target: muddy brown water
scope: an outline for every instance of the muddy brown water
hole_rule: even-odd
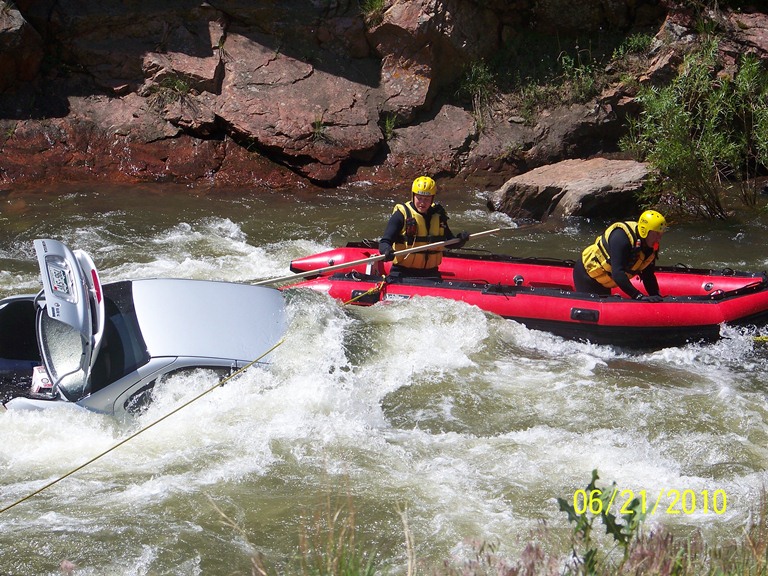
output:
[[[317,514],[327,502],[355,508],[358,545],[373,552],[380,569],[402,574],[407,564],[400,508],[406,508],[417,557],[428,566],[471,555],[472,542],[486,540],[513,558],[544,521],[555,537],[567,533],[567,521],[555,503],[558,496],[583,506],[582,493],[596,467],[604,487],[617,483],[616,506],[639,494],[648,499],[648,523],[663,525],[684,536],[698,530],[714,541],[742,532],[766,482],[768,423],[765,377],[768,350],[748,333],[729,329],[720,343],[635,353],[561,340],[455,302],[427,298],[371,308],[345,308],[319,294],[288,291],[289,332],[270,369],[250,372],[79,472],[0,515],[0,573],[56,574],[63,559],[74,563],[82,574],[226,574],[250,572],[252,554],[261,552],[269,566],[288,566],[299,552],[299,535],[315,530]],[[257,190],[217,193],[158,185],[127,188],[86,187],[8,192],[0,201],[0,294],[33,293],[40,288],[31,240],[50,236],[91,253],[105,282],[124,278],[169,276],[243,281],[283,276],[292,258],[381,233],[395,197],[378,197],[361,187],[314,197],[301,192],[268,195]],[[76,467],[215,383],[213,375],[202,373],[167,382],[141,420],[127,424],[76,410],[0,414],[0,507],[17,500]],[[748,213],[727,223],[675,224],[664,239],[662,263],[751,270],[768,269],[767,217]],[[484,238],[478,248],[509,254],[571,258],[608,223],[579,220],[515,230]],[[505,216],[487,211],[483,194],[443,197],[454,231],[514,226]],[[223,524],[219,509],[244,531]]]

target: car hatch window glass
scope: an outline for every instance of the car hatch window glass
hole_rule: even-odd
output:
[[[86,378],[87,374],[83,368],[84,344],[80,332],[69,325],[52,318],[43,311],[39,314],[40,330],[40,341],[43,351],[43,356],[46,360],[46,367],[50,376],[67,399],[74,401],[85,395],[87,384]]]
[[[116,381],[147,363],[150,359],[137,319],[133,302],[132,285],[130,281],[123,281],[103,286],[106,318],[103,339],[91,373],[91,392],[95,392]]]
[[[90,358],[86,358],[89,348],[81,333],[70,325],[51,318],[43,309],[39,312],[40,342],[47,370],[64,397],[75,402],[115,381],[150,361],[133,306],[131,282],[125,281],[104,286],[104,293],[106,312],[105,334],[92,369],[88,370]]]
[[[149,362],[149,354],[141,332],[133,303],[132,282],[124,281],[104,285],[104,303],[106,314],[106,321],[104,327],[104,336],[91,373],[91,392],[95,392],[116,381]]]

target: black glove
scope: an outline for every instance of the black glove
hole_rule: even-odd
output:
[[[456,236],[460,241],[452,246],[455,249],[459,249],[463,247],[470,237],[470,233],[466,231],[462,231]]]
[[[646,296],[642,294],[638,294],[635,298],[636,300],[644,302],[659,303],[663,301],[663,297],[660,295],[650,295]]]
[[[383,261],[392,261],[395,257],[395,252],[391,246],[382,246],[379,248],[380,254],[384,255]]]

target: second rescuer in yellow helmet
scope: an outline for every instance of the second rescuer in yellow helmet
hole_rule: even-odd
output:
[[[641,214],[637,221],[617,222],[608,227],[602,235],[597,237],[594,243],[583,250],[581,257],[576,260],[573,275],[575,291],[606,295],[611,293],[612,288],[617,287],[633,299],[654,302],[663,301],[655,274],[655,264],[658,254],[660,240],[667,226],[665,218],[656,210],[647,210]],[[633,286],[630,279],[639,276],[648,295],[646,295]]]
[[[437,187],[434,180],[427,176],[419,176],[412,182],[411,201],[396,204],[379,243],[379,251],[386,256],[385,261],[394,260],[388,277],[393,280],[405,276],[440,277],[438,267],[442,259],[442,246],[433,249],[415,252],[402,256],[395,256],[395,252],[409,248],[417,247],[458,237],[462,240],[450,248],[461,248],[470,235],[465,231],[455,236],[448,226],[448,217],[443,207],[435,201]]]

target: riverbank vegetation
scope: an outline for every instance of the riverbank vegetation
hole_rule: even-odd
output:
[[[663,198],[677,210],[708,218],[726,219],[729,213],[724,194],[734,188],[745,205],[756,206],[758,197],[757,176],[768,168],[768,74],[754,56],[745,55],[740,59],[738,69],[732,78],[718,69],[718,40],[710,36],[694,51],[686,55],[678,75],[669,85],[662,87],[643,87],[638,96],[644,112],[632,121],[629,134],[623,141],[624,147],[655,167],[645,194],[652,200]]]
[[[398,505],[396,511],[402,522],[405,565],[397,568],[358,538],[354,500],[348,496],[338,500],[327,495],[309,516],[297,539],[296,556],[278,564],[266,558],[249,538],[248,531],[211,502],[223,525],[238,535],[253,552],[250,558],[252,576],[279,576],[288,574],[306,576],[371,576],[388,573],[440,576],[689,576],[768,576],[768,492],[763,491],[755,508],[745,515],[746,524],[741,534],[735,534],[733,540],[707,543],[699,532],[682,539],[663,527],[645,528],[649,504],[638,497],[615,506],[618,489],[615,484],[606,488],[598,485],[599,475],[595,469],[587,486],[570,497],[557,499],[559,508],[566,516],[571,530],[566,539],[543,524],[515,556],[503,553],[499,543],[480,541],[474,544],[471,556],[461,561],[447,560],[437,565],[420,560],[416,554],[416,544],[409,523],[407,510]],[[719,504],[723,512],[727,503],[722,500]]]
[[[739,2],[693,2],[691,8],[695,13],[697,41],[690,44],[675,77],[667,85],[641,84],[639,79],[647,73],[652,54],[660,49],[660,39],[638,31],[625,37],[604,35],[588,40],[570,39],[553,45],[551,38],[539,39],[522,33],[491,61],[474,63],[468,67],[455,92],[462,101],[471,103],[478,127],[481,131],[496,108],[508,116],[516,114],[526,123],[533,124],[541,111],[550,107],[581,103],[597,98],[612,86],[633,95],[640,106],[640,114],[628,118],[620,145],[621,151],[651,166],[651,177],[640,200],[642,204],[662,206],[669,212],[696,218],[727,219],[736,202],[752,208],[759,204],[760,179],[768,174],[768,70],[755,56],[744,55],[732,65],[724,61],[719,46],[724,37],[722,8],[728,7],[739,9]]]

